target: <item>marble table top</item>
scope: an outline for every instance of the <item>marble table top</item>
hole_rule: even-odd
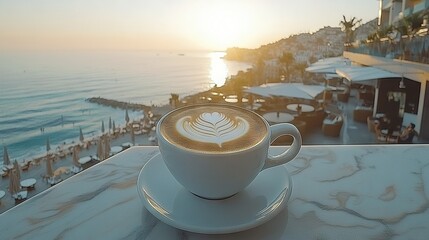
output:
[[[143,165],[159,152],[157,147],[133,147],[118,154],[105,161],[75,175],[5,212],[0,215],[0,230],[2,239],[208,239],[380,239],[426,239],[429,235],[429,145],[388,145],[350,146],[326,145],[324,146],[304,146],[296,159],[283,166],[290,172],[293,182],[293,190],[286,208],[268,222],[248,230],[231,234],[207,235],[188,232],[177,229],[161,222],[147,211],[143,206],[136,187],[137,177]],[[279,152],[282,147],[275,147],[269,151]]]

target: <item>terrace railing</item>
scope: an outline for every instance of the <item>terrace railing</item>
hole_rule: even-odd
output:
[[[374,56],[394,59],[398,59],[416,62],[420,63],[429,64],[429,36],[427,31],[425,35],[423,34],[411,37],[405,36],[396,40],[384,39],[381,40],[355,44],[345,47],[346,51],[357,53],[365,54]]]

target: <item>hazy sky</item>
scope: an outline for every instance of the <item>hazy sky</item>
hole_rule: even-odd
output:
[[[325,26],[338,27],[343,15],[348,18],[356,17],[366,22],[378,16],[379,0],[302,0],[298,1],[276,0],[37,0],[33,1],[23,0],[0,0],[0,49],[6,50],[51,49],[57,50],[62,49],[70,50],[79,49],[124,49],[187,50],[194,49],[223,50],[231,46],[254,48],[298,33],[313,32]]]

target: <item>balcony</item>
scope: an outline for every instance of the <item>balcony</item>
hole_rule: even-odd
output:
[[[365,54],[373,56],[382,57],[393,59],[398,59],[421,63],[429,64],[429,35],[422,35],[409,38],[405,36],[398,41],[391,41],[387,39],[379,41],[368,42],[355,45],[347,47],[347,51],[355,53]]]

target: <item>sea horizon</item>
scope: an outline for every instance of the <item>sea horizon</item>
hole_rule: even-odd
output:
[[[101,135],[101,124],[103,120],[107,130],[110,117],[118,127],[125,124],[125,110],[90,103],[85,100],[92,97],[101,97],[120,101],[150,105],[167,105],[172,92],[182,97],[207,90],[216,85],[221,86],[226,78],[252,66],[246,63],[223,60],[224,52],[194,51],[157,51],[153,50],[137,51],[115,51],[62,51],[5,53],[0,56],[1,93],[0,98],[0,138],[2,145],[7,147],[11,160],[29,160],[46,152],[46,142],[48,137],[52,148],[78,141],[80,128],[86,138]],[[130,119],[137,119],[143,117],[143,112],[129,111]],[[0,148],[0,156],[3,156],[3,148]]]

